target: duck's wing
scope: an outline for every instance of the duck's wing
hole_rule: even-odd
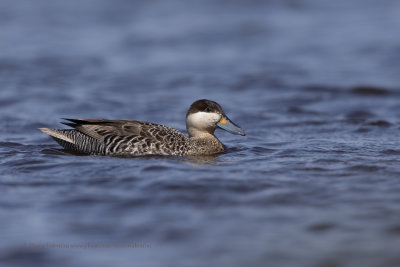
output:
[[[177,134],[185,135],[177,130],[163,125],[147,122],[138,121],[132,120],[115,120],[93,119],[69,119],[63,118],[70,122],[63,122],[63,124],[67,125],[81,132],[98,140],[102,138],[107,135],[129,136],[136,135],[134,136],[155,137],[158,135],[163,136],[174,133]]]
[[[142,128],[146,123],[138,121],[116,120],[92,119],[72,119],[62,118],[70,122],[63,122],[61,123],[76,129],[78,131],[100,141],[104,136],[111,135],[120,136],[137,135],[141,135]]]
[[[182,133],[172,128],[158,124],[153,123],[129,120],[114,120],[92,119],[64,119],[70,122],[64,122],[63,124],[70,126],[80,133],[94,139],[104,151],[100,154],[109,154],[122,155],[127,154],[131,155],[146,154],[179,154],[179,151],[183,150],[188,138]],[[88,149],[81,149],[86,151]]]

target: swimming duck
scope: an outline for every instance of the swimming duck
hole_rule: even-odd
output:
[[[189,137],[177,130],[163,125],[132,120],[77,119],[63,119],[69,122],[61,122],[75,129],[56,129],[40,128],[41,131],[51,136],[62,146],[68,150],[73,150],[82,153],[96,155],[121,156],[160,155],[175,155],[180,156],[209,155],[219,153],[224,151],[224,147],[214,134],[215,129],[218,127],[231,133],[244,136],[246,132],[236,125],[227,117],[219,104],[213,101],[203,99],[194,102],[190,107],[186,116],[186,126]]]

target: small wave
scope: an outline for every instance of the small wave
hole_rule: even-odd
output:
[[[10,148],[17,147],[21,147],[25,145],[19,143],[13,142],[0,142],[0,147]]]
[[[386,149],[388,150],[384,150],[380,152],[383,154],[388,155],[400,155],[400,150]]]
[[[168,167],[160,165],[149,165],[151,166],[144,167],[142,170],[142,171],[147,172],[162,172],[167,170],[171,168],[169,167]]]
[[[364,110],[354,110],[346,114],[346,117],[349,122],[360,122],[367,120],[367,119],[375,117],[375,116],[376,115],[371,112]]]
[[[47,252],[44,251],[46,250],[36,250],[25,248],[21,249],[19,248],[15,248],[7,251],[1,255],[0,260],[6,263],[11,264],[16,264],[21,266],[26,265],[24,264],[29,265],[33,262],[40,264],[41,262],[44,266],[46,262],[47,264],[48,262],[48,257]]]
[[[400,235],[400,225],[395,225],[393,226],[388,228],[388,232],[391,234],[395,234]]]
[[[305,109],[301,107],[296,106],[292,106],[290,107],[289,107],[287,111],[289,112],[287,113],[298,114],[302,114],[313,115],[317,115],[318,113],[318,112],[310,110]]]
[[[370,126],[384,127],[388,127],[392,125],[390,122],[383,120],[378,120],[376,121],[372,121],[367,124]]]
[[[311,225],[307,227],[307,230],[311,232],[325,232],[333,229],[336,228],[336,224],[328,222],[323,222],[321,223],[316,223]]]
[[[347,168],[350,170],[357,171],[374,172],[375,172],[386,169],[385,168],[385,167],[374,165],[357,165]]]
[[[375,86],[358,86],[353,88],[352,87],[351,92],[354,94],[364,96],[385,96],[389,94],[390,94],[390,90],[386,88]]]
[[[252,148],[251,147],[250,152],[256,153],[254,154],[259,154],[270,153],[276,151],[276,149],[272,149],[264,147],[256,146]]]
[[[371,129],[365,127],[361,127],[359,128],[353,132],[357,133],[366,133],[371,131]]]

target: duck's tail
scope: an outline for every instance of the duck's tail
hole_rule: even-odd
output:
[[[42,132],[49,135],[66,150],[70,150],[77,151],[81,153],[90,154],[98,154],[102,152],[103,148],[102,143],[95,139],[77,130],[73,129],[59,129],[39,128]]]
[[[76,138],[73,137],[75,136],[77,131],[75,130],[63,130],[55,129],[43,128],[39,128],[42,132],[49,135],[62,146],[66,149],[69,150],[78,150],[79,152],[78,146],[76,143]]]

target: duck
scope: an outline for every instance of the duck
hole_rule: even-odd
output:
[[[60,129],[38,128],[44,133],[52,137],[56,141],[66,150],[92,155],[98,155],[124,157],[151,155],[187,156],[206,155],[212,155],[224,152],[225,148],[223,144],[217,138],[214,133],[218,127],[233,134],[245,136],[245,131],[229,119],[219,104],[213,101],[205,99],[194,101],[190,107],[186,115],[186,127],[188,136],[178,130],[159,124],[133,120],[80,119],[74,119],[62,118],[67,122],[60,122],[72,128],[73,129]]]

